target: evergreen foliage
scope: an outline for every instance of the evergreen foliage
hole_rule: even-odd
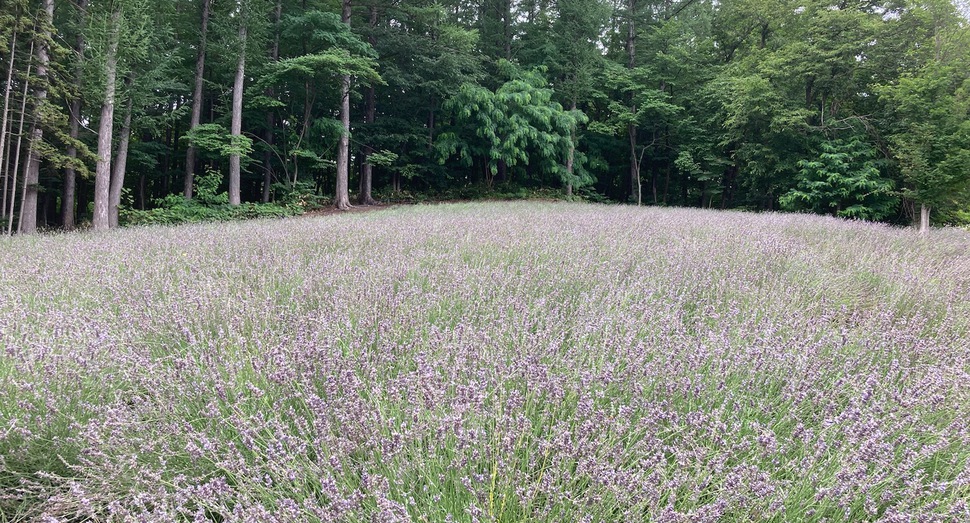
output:
[[[818,213],[827,213],[841,217],[869,220],[877,220],[887,217],[895,210],[898,203],[892,181],[882,176],[874,161],[875,151],[857,138],[849,141],[837,140],[823,143],[818,157],[813,160],[802,160],[798,162],[800,168],[797,186],[780,198],[781,207],[792,210],[806,209]]]

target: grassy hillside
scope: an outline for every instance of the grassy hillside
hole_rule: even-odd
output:
[[[565,204],[491,203],[411,207],[364,214],[16,239],[0,242],[0,521],[243,521],[655,521],[674,522],[819,521],[960,521],[970,516],[970,233],[957,230],[934,231],[923,239],[910,230],[797,215],[753,214]]]

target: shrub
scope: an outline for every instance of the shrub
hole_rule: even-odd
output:
[[[291,202],[281,203],[244,203],[238,206],[229,205],[227,192],[217,192],[222,179],[220,173],[210,170],[206,174],[196,178],[195,199],[187,199],[180,195],[173,194],[155,200],[157,207],[149,210],[123,209],[119,211],[122,222],[128,225],[141,225],[190,223],[290,216],[300,214],[306,210],[303,206]]]

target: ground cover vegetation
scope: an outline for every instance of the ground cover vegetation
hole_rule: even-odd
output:
[[[535,192],[650,205],[814,212],[870,220],[950,224],[970,221],[970,83],[970,32],[963,0],[723,0],[169,0],[3,0],[0,4],[0,75],[3,95],[0,134],[0,213],[8,234],[88,224],[99,230],[127,223],[151,223],[288,213],[322,205],[341,208],[378,202]],[[207,203],[198,198],[197,176],[216,172],[225,202]]]
[[[970,233],[954,228],[929,232],[805,215],[552,203],[482,203],[392,208],[382,212],[307,218],[127,229],[110,234],[19,237],[0,242],[0,521],[377,521],[950,522],[970,519]]]

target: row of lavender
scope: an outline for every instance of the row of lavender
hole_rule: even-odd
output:
[[[966,521],[970,514],[970,234],[937,230],[926,239],[906,230],[806,216],[526,203],[432,206],[336,217],[121,231],[115,234],[13,239],[0,246],[0,521],[658,521]]]

